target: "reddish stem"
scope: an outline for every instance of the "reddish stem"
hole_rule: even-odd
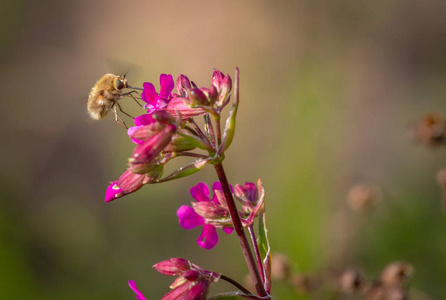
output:
[[[269,296],[264,287],[260,276],[259,271],[256,266],[256,263],[244,230],[240,219],[236,205],[234,201],[226,175],[223,166],[221,162],[213,164],[214,165],[222,187],[234,227],[239,240],[240,245],[250,274],[256,290],[259,296],[265,297]]]
[[[254,250],[255,258],[256,256],[257,266],[260,271],[262,280],[263,284],[264,283],[265,275],[262,263],[262,260],[260,255],[258,246],[254,231],[253,227],[251,224],[248,228],[248,230],[251,240]]]

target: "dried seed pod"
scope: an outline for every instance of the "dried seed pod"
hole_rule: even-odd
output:
[[[412,265],[406,262],[400,261],[395,261],[386,266],[382,272],[379,279],[382,284],[386,286],[402,286],[408,282],[414,271],[414,269]]]
[[[290,271],[291,267],[289,259],[286,255],[277,253],[276,253],[272,255],[271,260],[271,276],[273,280],[275,280],[282,281],[287,279],[290,275]]]
[[[340,290],[343,292],[349,293],[353,292],[357,292],[362,290],[366,282],[364,276],[361,271],[354,269],[348,269],[343,272],[339,278],[339,282]]]
[[[353,210],[358,211],[364,210],[376,205],[380,202],[382,198],[382,194],[381,189],[377,186],[373,184],[369,183],[358,183],[351,188],[348,194],[347,199],[349,205]]]

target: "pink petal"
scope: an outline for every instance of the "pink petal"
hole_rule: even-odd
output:
[[[193,198],[199,202],[202,201],[210,201],[209,198],[209,190],[208,186],[205,183],[201,182],[191,188],[190,191],[191,194]]]
[[[231,234],[234,230],[234,228],[232,227],[222,227],[222,230],[227,234]]]
[[[139,116],[134,119],[135,125],[139,126],[140,125],[148,125],[155,122],[155,120],[153,119],[151,114],[144,114]]]
[[[158,94],[156,92],[155,88],[152,83],[145,82],[143,85],[144,90],[143,91],[141,94],[142,100],[148,104],[155,105],[158,98]]]
[[[134,281],[133,280],[129,280],[131,281],[128,281],[129,286],[135,293],[136,299],[141,300],[146,300],[146,299],[142,293],[138,290]]]
[[[200,216],[195,212],[193,208],[185,205],[182,205],[177,211],[177,215],[179,219],[179,223],[182,228],[187,229],[192,229],[194,228],[205,224],[205,219]]]
[[[121,197],[124,196],[124,191],[117,185],[117,181],[113,182],[111,182],[106,191],[105,200],[105,202],[109,202]]]
[[[213,248],[218,242],[218,235],[216,229],[213,225],[207,224],[203,226],[202,234],[198,237],[197,242],[202,248],[209,250]]]
[[[258,195],[257,190],[257,188],[255,184],[251,182],[246,182],[243,187],[244,187],[245,191],[245,195],[248,199],[249,200],[254,203],[257,202]]]
[[[204,300],[206,299],[206,296],[208,292],[209,282],[210,284],[209,280],[202,280],[193,286],[187,293],[187,298],[183,298],[185,299]]]
[[[145,125],[140,125],[138,126],[134,126],[129,128],[127,132],[127,133],[131,139],[135,144],[142,144],[144,141],[136,139],[131,137],[137,129],[141,128],[141,127]],[[136,117],[135,119],[135,124],[136,122]]]
[[[215,190],[223,190],[220,182],[218,181],[217,181],[213,183],[212,189],[214,192],[214,194],[211,201],[217,204],[221,204],[218,200],[218,199],[215,193]],[[232,185],[230,185],[230,189],[232,193],[234,192],[233,189]]]
[[[160,77],[160,90],[159,97],[164,100],[169,100],[169,98],[170,94],[174,87],[174,83],[172,75],[161,74]]]
[[[190,299],[192,298],[187,298],[187,295],[186,294],[189,290],[191,283],[192,282],[187,281],[183,281],[185,282],[176,287],[172,290],[166,294],[160,299],[163,300],[177,300],[181,299],[186,300],[186,299]]]
[[[188,101],[187,100],[186,98],[175,97],[177,98],[172,98],[169,102],[166,108],[166,109],[172,116],[176,116],[179,112],[180,113],[183,120],[192,117],[206,114],[207,112],[202,108],[190,108],[190,107],[186,105],[184,101]]]

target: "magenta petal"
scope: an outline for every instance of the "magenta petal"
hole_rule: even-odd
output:
[[[211,201],[217,204],[220,204],[217,197],[215,193],[215,190],[222,190],[221,182],[217,181],[213,183],[212,189],[214,192],[213,196]],[[232,193],[234,192],[233,189],[232,185],[230,185],[230,189]]]
[[[245,195],[248,199],[250,201],[254,203],[257,202],[257,198],[258,196],[257,192],[257,188],[255,184],[251,182],[246,182],[243,187],[244,187],[245,191]]]
[[[113,182],[111,182],[106,191],[105,200],[105,202],[109,202],[118,198],[122,197],[124,194],[123,190],[117,185],[117,181]]]
[[[205,183],[201,182],[191,188],[190,191],[191,194],[193,198],[199,202],[202,201],[210,201],[209,198],[209,189],[207,185]]]
[[[170,94],[174,87],[174,83],[172,75],[161,74],[160,77],[160,90],[159,97],[164,100],[169,100],[169,98]]]
[[[144,125],[148,125],[155,122],[155,120],[153,119],[151,114],[144,114],[135,118],[134,121],[136,126]]]
[[[134,281],[133,280],[129,280],[131,281],[128,281],[129,287],[134,291],[136,295],[135,294],[136,299],[141,300],[146,300],[146,299],[142,293],[138,290]]]
[[[202,248],[209,250],[213,248],[218,242],[218,235],[216,229],[213,225],[207,224],[203,226],[202,234],[198,237],[197,242]]]
[[[158,94],[156,92],[155,88],[152,83],[145,82],[143,85],[144,90],[143,91],[141,94],[142,100],[148,104],[150,104],[155,105],[158,98]]]
[[[231,234],[234,230],[234,228],[232,227],[223,227],[222,230],[227,234]]]
[[[143,126],[144,125],[140,125],[138,126],[134,126],[129,128],[127,132],[132,141],[136,144],[142,144],[144,141],[136,139],[131,137],[136,130]]]
[[[192,229],[194,228],[205,224],[205,219],[200,216],[195,212],[193,208],[185,205],[182,205],[177,211],[177,215],[179,219],[179,223],[182,228],[187,229]]]

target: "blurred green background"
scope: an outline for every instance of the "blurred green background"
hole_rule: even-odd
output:
[[[376,277],[385,265],[394,260],[408,260],[416,270],[411,286],[437,299],[446,298],[446,218],[440,207],[441,192],[435,180],[436,171],[446,165],[445,149],[430,150],[413,142],[405,130],[408,123],[431,111],[444,111],[446,84],[446,2],[441,0],[425,1],[323,1],[319,0],[275,1],[32,1],[0,1],[0,52],[2,59],[0,88],[2,92],[0,238],[0,296],[4,299],[135,299],[126,282],[132,278],[148,299],[160,299],[173,279],[160,275],[150,267],[157,262],[172,257],[185,257],[205,268],[242,280],[247,272],[235,236],[220,235],[220,244],[212,251],[203,250],[194,242],[201,230],[184,231],[179,227],[175,211],[181,205],[190,202],[189,188],[201,180],[209,184],[217,179],[210,165],[196,175],[171,183],[147,186],[137,193],[107,204],[103,200],[108,182],[119,177],[133,148],[124,130],[110,117],[101,122],[90,120],[86,112],[87,96],[91,87],[104,73],[129,73],[128,78],[133,85],[141,86],[144,81],[158,83],[159,73],[186,74],[200,86],[209,86],[213,67],[232,75],[237,65],[241,71],[241,102],[235,139],[225,161],[227,174],[233,184],[262,179],[267,193],[267,217],[272,250],[288,255],[293,263],[293,271],[314,274],[332,268],[359,267],[370,277]],[[352,212],[346,204],[346,195],[353,184],[364,180],[374,182],[382,188],[383,196],[381,204],[366,215]],[[272,289],[276,299],[296,299],[291,289],[278,285]],[[212,287],[211,294],[232,289],[225,282]],[[137,108],[130,101],[124,105],[130,113],[136,114]]]

